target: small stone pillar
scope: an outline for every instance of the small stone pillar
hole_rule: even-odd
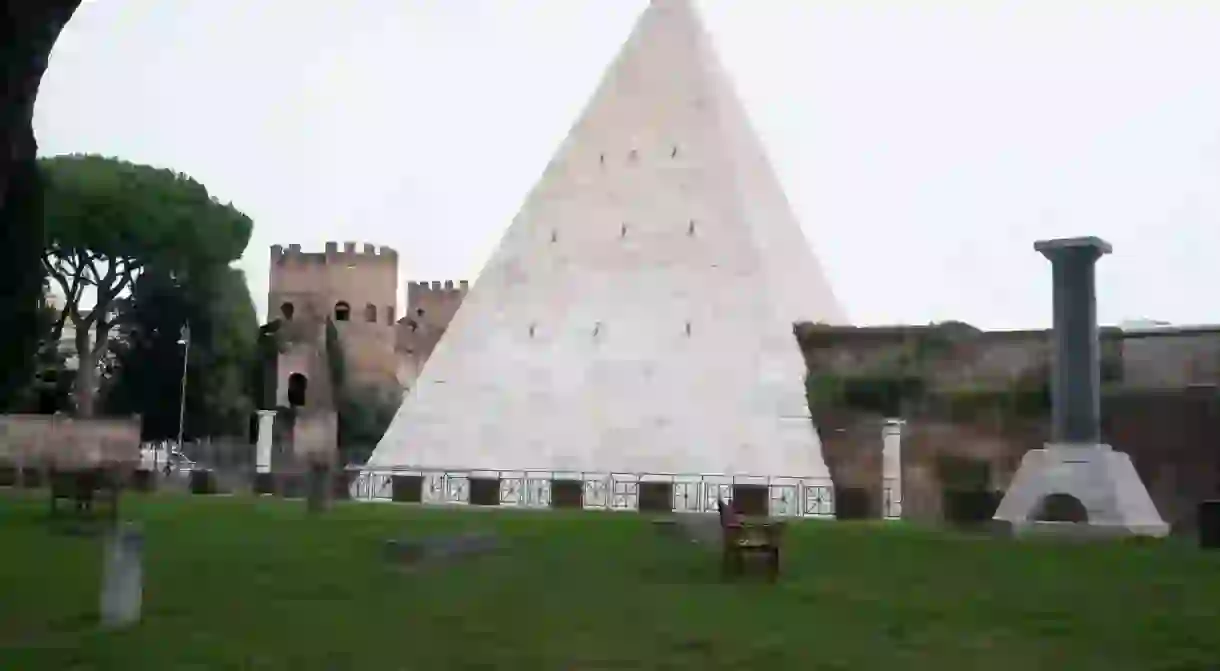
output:
[[[271,457],[274,421],[276,410],[258,410],[258,425],[255,463],[257,473],[271,473]]]
[[[1027,451],[993,519],[1008,524],[1015,533],[1067,533],[1089,535],[1167,535],[1170,529],[1159,514],[1128,455],[1100,442],[1100,353],[1096,312],[1094,264],[1102,255],[1112,252],[1109,244],[1093,236],[1036,242],[1034,248],[1052,261],[1053,293],[1052,441],[1043,448]],[[1078,500],[1088,514],[1085,524],[1052,519],[1046,502],[1051,495],[1067,495]]]
[[[886,519],[901,519],[902,513],[901,435],[903,422],[899,419],[886,419],[882,427],[882,496],[882,516]]]
[[[106,536],[103,575],[103,583],[100,596],[100,609],[102,626],[106,628],[121,628],[137,623],[141,617],[142,595],[142,571],[143,533],[137,526],[127,523],[116,527]]]

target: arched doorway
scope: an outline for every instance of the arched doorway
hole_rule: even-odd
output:
[[[1045,496],[1035,507],[1030,517],[1033,521],[1056,522],[1087,523],[1088,519],[1087,509],[1079,499],[1069,494],[1063,493],[1055,493]]]
[[[292,373],[288,378],[288,388],[287,392],[288,404],[292,407],[302,407],[306,405],[308,381],[305,375],[298,373]]]

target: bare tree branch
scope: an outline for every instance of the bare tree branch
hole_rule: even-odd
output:
[[[64,292],[65,305],[53,325],[50,340],[54,342],[59,340],[62,336],[63,329],[69,312],[78,301],[80,288],[79,283],[79,275],[73,273],[71,284],[60,267],[58,260],[53,259],[51,253],[44,253],[43,262],[46,271],[56,282]]]
[[[89,273],[82,273],[86,278],[87,282],[91,285],[96,287],[99,286],[100,276],[96,264],[96,256],[86,251],[82,250],[78,252],[78,258],[82,259],[84,264],[82,269],[87,268],[93,277],[89,278]]]

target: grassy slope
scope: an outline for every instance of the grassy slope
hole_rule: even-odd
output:
[[[477,512],[376,505],[343,505],[319,520],[306,519],[302,503],[249,499],[129,498],[125,512],[147,528],[145,620],[138,628],[116,635],[94,630],[101,550],[98,540],[52,534],[44,523],[43,503],[0,493],[0,669],[169,669],[184,668],[319,669],[556,669],[696,668],[943,669],[1202,669],[1220,659],[1220,557],[1171,543],[1152,546],[1020,544],[881,525],[808,522],[791,528],[784,578],[779,585],[719,583],[714,552],[659,536],[639,517],[616,514]],[[380,558],[384,538],[493,527],[514,546],[507,554],[410,574],[394,570]]]

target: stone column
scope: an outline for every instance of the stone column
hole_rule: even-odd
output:
[[[1095,264],[1100,257],[1112,251],[1110,244],[1095,236],[1038,241],[1034,248],[1052,262],[1053,284],[1053,363],[1051,388],[1052,402],[1052,443],[1064,445],[1095,445],[1099,443],[1100,407],[1100,354],[1096,308],[1095,281]]]
[[[882,431],[883,450],[882,455],[883,497],[882,517],[890,519],[900,519],[902,515],[901,509],[902,503],[901,442],[902,420],[896,419],[889,419],[883,424]]]
[[[1097,260],[1112,249],[1109,244],[1093,236],[1036,242],[1034,247],[1053,263],[1054,357],[1052,376],[1052,437],[1046,447],[1027,451],[993,518],[1017,533],[1042,533],[1086,535],[1145,535],[1163,537],[1169,533],[1169,527],[1160,516],[1129,456],[1100,442],[1100,356],[1096,315],[1094,267]],[[1074,523],[1048,511],[1046,504],[1051,495],[1067,495],[1079,501],[1088,517],[1086,523]]]
[[[271,455],[273,436],[274,419],[276,414],[276,410],[257,410],[259,419],[256,452],[256,473],[271,473]]]

